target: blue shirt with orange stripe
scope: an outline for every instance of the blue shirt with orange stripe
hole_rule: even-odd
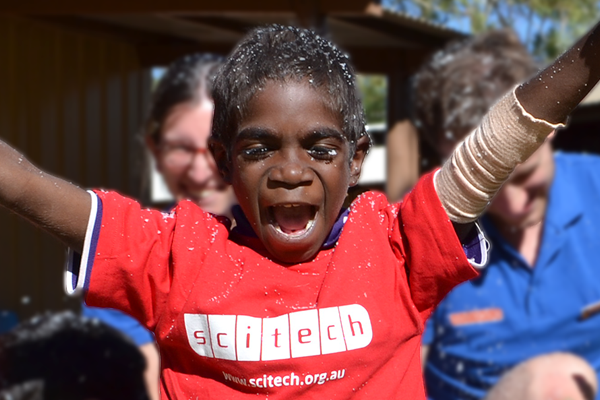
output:
[[[550,194],[541,248],[534,268],[530,268],[519,253],[505,241],[487,218],[482,220],[485,233],[492,245],[488,267],[474,280],[461,284],[448,294],[429,319],[423,342],[430,347],[425,373],[428,398],[437,400],[482,398],[504,371],[533,356],[555,351],[567,351],[585,357],[600,374],[600,264],[597,257],[600,246],[600,156],[556,153],[556,171]]]

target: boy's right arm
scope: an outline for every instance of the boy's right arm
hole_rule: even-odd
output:
[[[82,252],[91,206],[90,194],[84,190],[68,182],[45,173],[26,160],[24,156],[0,140],[0,204],[56,237],[75,251]]]

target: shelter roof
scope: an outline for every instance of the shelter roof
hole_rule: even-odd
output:
[[[423,50],[427,52],[441,46],[449,40],[464,36],[463,34],[428,22],[386,9],[377,2],[362,0],[264,0],[258,1],[236,0],[203,1],[193,0],[22,0],[17,2],[2,2],[0,13],[41,20],[83,30],[115,36],[135,43],[149,64],[171,59],[185,53],[199,50],[226,53],[253,27],[273,23],[311,27],[326,35],[340,47],[352,54],[362,49],[379,50]]]

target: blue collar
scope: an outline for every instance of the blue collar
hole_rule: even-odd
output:
[[[327,238],[321,247],[322,250],[330,249],[335,245],[341,234],[344,225],[347,220],[349,212],[349,208],[342,208]],[[244,236],[255,238],[257,238],[257,236],[248,220],[247,219],[239,205],[234,205],[231,210],[236,222],[236,226],[232,229],[235,233]]]
[[[584,212],[584,206],[580,197],[582,190],[583,181],[577,178],[572,170],[577,167],[571,164],[571,159],[566,155],[559,153],[554,154],[555,165],[554,178],[550,189],[548,207],[546,213],[546,224],[560,230],[566,229],[581,218]]]

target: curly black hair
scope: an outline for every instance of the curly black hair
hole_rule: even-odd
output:
[[[435,148],[437,143],[443,139],[458,142],[478,125],[491,106],[504,94],[537,71],[538,67],[526,49],[519,40],[515,32],[509,29],[492,31],[466,39],[452,42],[436,53],[423,65],[415,76],[413,91],[414,101],[413,120],[420,134]]]
[[[87,399],[110,400],[149,400],[144,379],[145,359],[133,341],[117,330],[96,319],[87,318],[68,311],[54,313],[48,312],[25,321],[7,333],[0,336],[0,393],[8,393],[26,385],[39,383],[45,400],[83,400]]]
[[[304,81],[328,97],[326,103],[339,118],[346,136],[350,144],[350,155],[354,154],[358,138],[366,134],[362,104],[355,80],[355,73],[348,57],[334,45],[310,30],[288,26],[273,25],[254,29],[241,41],[215,76],[213,95],[215,106],[212,133],[213,140],[220,141],[228,152],[239,123],[246,115],[248,104],[257,91],[263,88],[267,81],[284,81],[289,80]]]

